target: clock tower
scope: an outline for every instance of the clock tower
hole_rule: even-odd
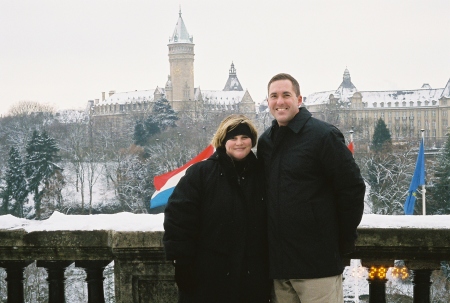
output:
[[[172,107],[176,112],[183,109],[183,101],[194,101],[194,48],[193,37],[189,35],[181,15],[181,9],[179,10],[179,16],[173,35],[169,38],[169,42],[168,46],[169,50],[170,78],[172,89],[171,93],[167,94],[168,101],[171,103]]]

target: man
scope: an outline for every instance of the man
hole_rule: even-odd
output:
[[[306,108],[301,108],[302,98],[298,82],[290,74],[277,74],[268,83],[268,107],[275,118],[271,127],[264,132],[258,142],[257,153],[264,166],[268,201],[268,231],[270,262],[270,277],[274,279],[273,302],[280,303],[343,303],[342,275],[343,269],[342,256],[354,250],[356,230],[363,215],[365,186],[358,167],[346,145],[342,133],[332,125],[314,118]]]

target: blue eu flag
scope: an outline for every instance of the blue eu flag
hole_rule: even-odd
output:
[[[425,184],[425,168],[424,147],[423,137],[421,140],[418,156],[414,173],[409,189],[404,208],[405,215],[413,215],[415,202],[416,200],[416,195],[418,187]]]

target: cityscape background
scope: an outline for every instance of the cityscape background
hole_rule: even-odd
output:
[[[266,82],[277,72],[288,72],[299,79],[304,97],[315,92],[336,89],[346,66],[351,71],[353,84],[360,90],[418,89],[426,82],[432,87],[444,87],[450,77],[450,41],[448,37],[450,2],[444,0],[386,1],[359,1],[355,0],[333,1],[281,1],[265,3],[254,0],[207,1],[203,0],[133,1],[38,1],[26,0],[16,1],[0,0],[0,36],[2,47],[0,59],[0,115],[5,115],[12,104],[25,100],[51,104],[58,109],[71,108],[85,108],[87,100],[100,98],[102,90],[129,91],[164,87],[169,71],[167,44],[180,9],[190,35],[194,36],[195,50],[195,87],[221,90],[227,78],[230,65],[233,61],[243,88],[248,89],[254,101],[259,104],[266,96]]]

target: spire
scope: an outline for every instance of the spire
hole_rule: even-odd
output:
[[[335,96],[342,101],[347,102],[349,102],[354,93],[357,92],[357,89],[352,82],[349,70],[346,68],[343,75],[343,81],[335,92]]]
[[[234,65],[233,61],[229,70],[229,77],[223,90],[224,91],[243,91],[243,89],[238,79],[236,74],[236,70],[234,66]]]
[[[340,88],[355,89],[356,91],[356,87],[353,84],[351,80],[351,78],[350,73],[346,66],[344,71],[343,78],[343,80],[338,90],[342,89]]]
[[[179,15],[174,31],[172,35],[169,39],[169,43],[193,43],[193,37],[189,35],[189,34],[182,18],[181,7],[180,5],[179,14]]]
[[[234,63],[232,61],[231,67],[229,71],[229,74],[230,76],[233,75],[235,76],[236,75],[236,71],[234,67]]]

